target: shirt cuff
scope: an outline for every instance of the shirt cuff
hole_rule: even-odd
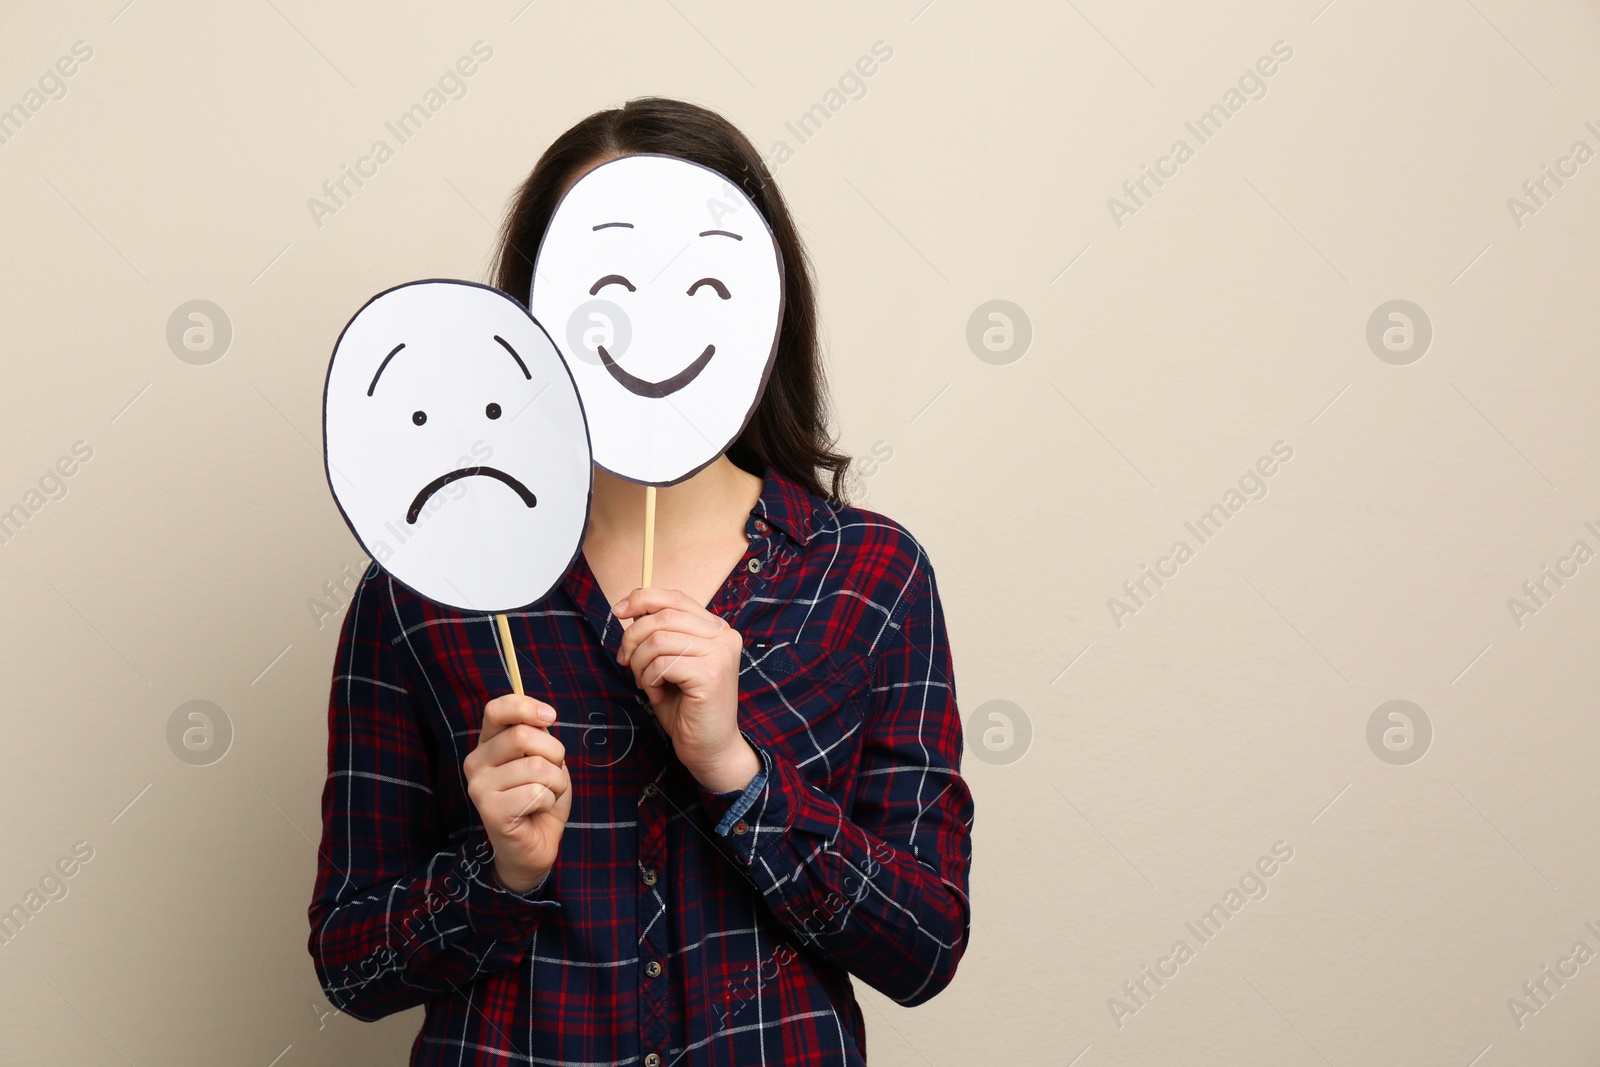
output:
[[[768,775],[764,766],[744,790],[736,790],[716,795],[719,801],[729,805],[714,829],[717,834],[726,836],[734,825],[749,809],[765,788]]]
[[[815,837],[825,844],[833,842],[846,819],[838,802],[809,781],[799,769],[784,756],[746,737],[764,764],[759,784],[755,781],[742,793],[713,794],[702,789],[702,801],[716,826],[716,840],[739,864],[748,867],[796,831]],[[734,813],[729,803],[745,799],[749,800],[741,813]]]
[[[464,884],[459,900],[468,923],[475,932],[499,940],[516,940],[531,934],[541,919],[558,913],[561,905],[547,895],[551,884],[549,871],[539,884],[522,895],[501,886],[493,870],[493,849],[482,830],[464,845],[458,864],[458,871]],[[451,888],[447,883],[443,888],[448,896]]]
[[[744,816],[764,793],[771,774],[770,758],[764,749],[754,743],[747,735],[743,735],[761,761],[761,767],[747,786],[742,789],[718,793],[702,789],[702,799],[710,818],[715,821],[715,833],[726,838],[742,820]]]
[[[538,899],[541,891],[547,884],[553,871],[553,866],[535,885],[525,892],[518,895],[524,899],[532,900]]]

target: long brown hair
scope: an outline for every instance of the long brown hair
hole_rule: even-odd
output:
[[[592,114],[563,133],[544,152],[517,193],[503,227],[496,252],[495,286],[526,305],[536,254],[559,199],[575,176],[592,164],[622,155],[649,153],[677,156],[715,170],[743,190],[769,223],[784,262],[784,305],[777,349],[765,390],[747,426],[725,453],[735,465],[760,477],[767,462],[817,496],[842,503],[850,457],[834,450],[835,439],[829,432],[825,381],[818,344],[815,298],[809,261],[785,202],[763,161],[748,139],[724,117],[704,107],[674,99],[647,97]]]

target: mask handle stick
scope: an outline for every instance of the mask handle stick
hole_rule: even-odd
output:
[[[524,690],[507,616],[503,614],[497,614],[495,618],[500,640],[502,652],[514,694],[524,696]]]
[[[643,554],[641,588],[650,588],[652,579],[656,504],[656,486],[646,486],[643,543]]]
[[[516,695],[525,695],[519,667],[515,656],[514,647],[507,616],[503,613],[494,615],[504,659],[513,690]],[[538,789],[543,791],[535,794],[536,802],[550,791],[542,785],[538,785]]]

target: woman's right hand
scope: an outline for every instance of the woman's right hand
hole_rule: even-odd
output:
[[[503,888],[521,894],[538,884],[553,867],[571,808],[570,778],[564,763],[564,746],[547,731],[556,718],[554,708],[528,696],[505,695],[488,702],[477,746],[464,760],[463,769],[468,781],[468,794],[475,805],[494,851],[494,872]]]

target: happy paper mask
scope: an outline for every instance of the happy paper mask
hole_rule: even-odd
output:
[[[634,154],[601,164],[576,181],[558,204],[538,251],[529,308],[563,349],[585,406],[596,464],[617,476],[648,485],[670,485],[688,478],[722,454],[744,428],[761,394],[775,353],[783,306],[783,268],[780,253],[764,218],[745,194],[719,173],[677,157]]]
[[[550,592],[576,556],[586,527],[592,480],[590,448],[582,404],[562,357],[541,328],[517,302],[498,290],[468,282],[432,279],[404,284],[375,296],[351,319],[337,342],[328,371],[324,403],[325,461],[330,488],[347,522],[369,555],[400,582],[431,600],[467,612],[502,612],[528,606]]]

